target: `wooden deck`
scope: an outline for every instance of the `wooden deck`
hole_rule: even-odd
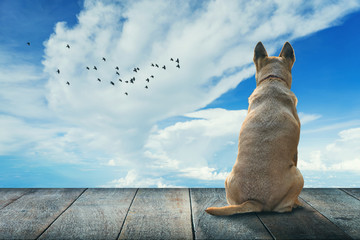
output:
[[[291,213],[278,214],[274,213],[254,213],[224,217],[217,217],[206,214],[203,210],[210,206],[222,206],[226,204],[224,189],[196,189],[192,188],[170,189],[98,189],[90,188],[88,189],[0,189],[0,239],[173,239],[344,239],[360,239],[360,189],[304,189],[300,196],[305,207],[295,210]]]

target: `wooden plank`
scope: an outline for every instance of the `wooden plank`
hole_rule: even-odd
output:
[[[135,197],[132,205],[129,211],[120,235],[120,239],[192,239],[191,216],[189,193],[189,189],[139,189]]]
[[[0,210],[0,239],[33,239],[37,237],[66,209],[85,189],[35,189],[32,192],[25,195],[6,207]]]
[[[1,189],[0,190],[0,209],[1,209],[5,207],[11,203],[15,201],[19,198],[25,194],[30,191],[30,189],[26,189],[22,188],[23,189],[17,188],[3,188]]]
[[[360,239],[360,201],[357,199],[338,189],[306,189],[302,192],[301,197],[328,219],[334,223],[343,230],[354,239]]]
[[[89,189],[77,199],[75,203],[62,214],[44,233],[39,239],[115,239],[117,238],[124,220],[137,189]]]
[[[323,216],[317,211],[304,201],[300,199],[300,200],[305,207],[296,209],[289,213],[276,213],[272,212],[256,213],[269,230],[276,239],[351,239],[347,234]]]
[[[360,188],[341,188],[341,190],[342,190],[354,197],[358,199],[359,201],[360,199]]]
[[[193,221],[196,239],[272,239],[271,236],[258,218],[255,213],[232,215],[234,216],[213,216],[206,213],[205,209],[212,206],[217,207],[229,205],[226,203],[225,188],[208,188],[206,189],[190,189],[191,195],[191,200],[193,217]]]

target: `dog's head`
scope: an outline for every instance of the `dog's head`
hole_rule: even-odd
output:
[[[292,47],[288,41],[284,44],[279,57],[269,57],[263,44],[260,41],[256,46],[254,50],[254,56],[253,60],[255,64],[256,68],[256,81],[257,87],[263,81],[271,77],[274,78],[278,78],[284,81],[289,88],[291,88],[292,79],[291,72],[292,67],[295,61],[295,56],[294,51]]]

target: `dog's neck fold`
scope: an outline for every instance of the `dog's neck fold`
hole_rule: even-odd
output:
[[[263,78],[259,81],[258,80],[258,85],[259,85],[264,81],[270,79],[278,79],[282,81],[290,88],[290,87],[285,79],[281,77],[274,75],[271,74]]]

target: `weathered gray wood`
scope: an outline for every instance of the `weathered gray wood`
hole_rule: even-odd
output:
[[[343,230],[354,239],[360,239],[360,201],[357,199],[338,189],[333,188],[329,189],[304,189],[301,195],[301,197],[322,214],[328,219],[334,223]]]
[[[6,207],[0,210],[0,239],[33,239],[37,237],[77,198],[85,189],[35,189],[32,192],[25,195]]]
[[[137,189],[89,189],[70,206],[41,236],[40,239],[116,239],[119,233],[125,217]]]
[[[272,234],[276,239],[350,239],[350,237],[334,224],[327,219],[318,212],[308,204],[300,199],[304,207],[296,209],[289,213],[276,213],[270,212],[257,213],[258,216],[267,227]]]
[[[135,197],[120,234],[120,239],[192,239],[191,214],[189,196],[189,189],[139,189]]]
[[[345,192],[354,197],[358,199],[359,201],[360,199],[360,188],[341,188],[341,190],[345,191]]]
[[[193,221],[196,239],[272,239],[271,236],[258,218],[254,213],[229,216],[213,216],[206,213],[205,209],[212,206],[217,207],[228,205],[226,199],[225,189],[206,188],[208,189],[190,189],[191,195],[192,210],[193,216]]]
[[[31,190],[29,189],[11,188],[2,188],[4,189],[0,189],[0,209],[4,208],[5,207],[9,204],[13,202]]]

